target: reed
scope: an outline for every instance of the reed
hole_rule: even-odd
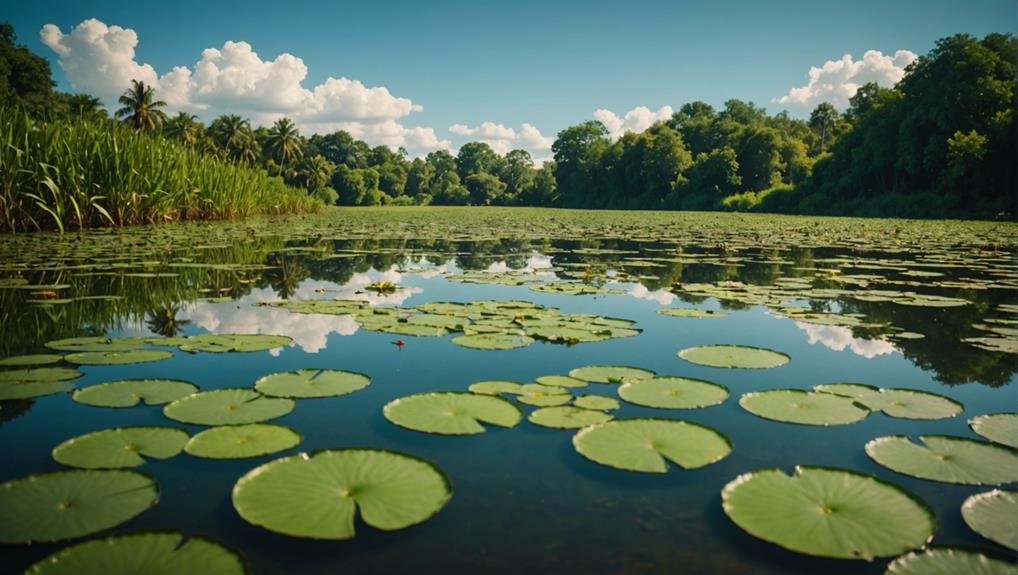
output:
[[[172,140],[137,132],[119,122],[70,120],[40,121],[12,108],[0,107],[0,231],[12,232],[51,229],[65,230],[197,219],[225,219],[252,215],[318,211],[322,204],[300,189],[292,188],[258,168],[235,164],[202,154]]]

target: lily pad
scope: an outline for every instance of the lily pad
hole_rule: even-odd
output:
[[[702,318],[709,317],[724,317],[728,314],[724,311],[692,308],[662,308],[657,311],[658,314],[676,317]]]
[[[481,333],[472,335],[463,335],[453,338],[451,343],[472,349],[493,350],[503,350],[512,349],[529,346],[534,342],[533,338],[523,335],[496,333]]]
[[[886,436],[872,440],[865,445],[865,451],[876,462],[899,473],[916,477],[949,483],[985,485],[996,485],[1018,481],[1018,454],[1004,447],[958,437],[940,436],[920,436],[923,445],[917,445],[904,436]]]
[[[182,351],[191,352],[210,352],[215,353],[238,352],[254,352],[268,350],[289,345],[293,342],[292,338],[286,336],[263,334],[218,334],[212,335],[207,334],[187,337],[178,346]],[[154,345],[161,345],[158,338],[149,341]]]
[[[775,368],[787,363],[791,360],[788,355],[768,349],[755,347],[734,345],[708,345],[684,349],[678,352],[678,356],[687,361],[700,365],[722,368]]]
[[[390,421],[399,426],[422,432],[451,435],[465,435],[481,433],[486,430],[480,423],[485,423],[508,428],[516,425],[522,417],[520,410],[510,402],[498,397],[459,392],[433,392],[412,395],[396,399],[384,407],[383,414]]]
[[[74,369],[55,367],[34,368],[0,371],[0,400],[8,400],[25,399],[55,394],[72,390],[74,386],[71,380],[80,377],[84,374]]]
[[[314,398],[338,396],[355,392],[369,385],[371,381],[370,377],[364,374],[336,369],[303,369],[294,371],[274,373],[261,378],[255,383],[255,389],[264,395],[275,397],[304,398]]]
[[[591,460],[604,465],[620,469],[643,472],[664,473],[668,470],[667,460],[687,470],[702,467],[720,460],[729,454],[732,448],[729,439],[712,428],[681,420],[639,418],[616,420],[587,427],[577,432],[572,441],[577,452]]]
[[[649,370],[634,367],[624,366],[592,365],[574,369],[569,372],[569,376],[578,379],[590,382],[603,383],[623,383],[630,380],[644,379],[654,377],[655,373]]]
[[[148,350],[136,349],[123,351],[94,351],[71,353],[64,357],[66,361],[77,364],[96,365],[115,365],[161,361],[172,357],[172,352],[161,350]]]
[[[295,403],[292,399],[267,397],[251,389],[235,388],[228,388],[197,393],[177,400],[165,406],[163,411],[166,416],[177,421],[202,425],[228,425],[260,422],[280,417],[289,413],[294,409]]]
[[[970,528],[984,537],[1014,550],[1018,550],[1018,492],[1012,491],[995,490],[977,494],[966,499],[962,506],[961,511],[963,518]]]
[[[50,542],[80,537],[116,526],[129,520],[157,503],[159,491],[155,481],[147,475],[127,470],[68,470],[29,476],[0,484],[0,543]]]
[[[911,419],[938,419],[952,417],[963,411],[964,405],[944,396],[917,390],[893,388],[879,388],[862,384],[846,383],[815,385],[815,391],[853,398],[859,403],[874,411],[881,411],[891,417]]]
[[[365,328],[392,334],[423,337],[438,337],[446,335],[450,332],[443,327],[437,326],[421,325],[409,323],[389,322],[381,323],[373,325],[366,322],[362,324]]]
[[[61,351],[83,352],[94,351],[127,351],[136,349],[142,345],[144,341],[133,338],[112,338],[101,336],[87,337],[69,338],[49,341],[44,345],[48,348]]]
[[[1018,449],[1018,413],[995,413],[977,416],[969,421],[970,428],[976,433],[994,442]]]
[[[9,367],[17,367],[43,365],[58,363],[64,358],[60,355],[54,354],[34,354],[30,355],[24,355],[7,357],[0,360],[0,366]]]
[[[237,459],[261,456],[289,449],[299,444],[302,439],[301,434],[289,427],[271,424],[249,424],[214,427],[201,432],[192,437],[183,448],[188,454],[198,457],[213,459]]]
[[[535,381],[539,384],[559,387],[572,388],[585,387],[589,385],[589,382],[569,376],[563,375],[546,375],[535,378]]]
[[[46,558],[29,568],[24,575],[91,575],[95,574],[114,575],[120,574],[175,575],[183,573],[200,573],[204,575],[246,575],[245,561],[238,553],[212,540],[194,536],[185,543],[183,534],[173,532],[142,532],[89,541],[64,549]]]
[[[936,523],[935,515],[925,503],[899,487],[871,476],[848,470],[798,465],[791,477],[780,469],[765,469],[741,475],[724,487],[721,494],[724,512],[737,525],[752,535],[796,552],[817,556],[869,560],[875,557],[896,555],[923,546],[932,536]]]
[[[898,558],[888,565],[885,575],[1018,575],[1018,567],[1011,563],[988,557],[980,553],[966,549],[947,547],[931,547],[922,552],[914,552]]]
[[[166,379],[137,379],[133,380],[121,380],[91,386],[75,390],[72,396],[73,400],[79,403],[102,407],[133,407],[142,402],[147,405],[155,405],[164,404],[192,394],[198,391],[198,387],[186,381]]]
[[[521,393],[522,384],[513,381],[495,380],[489,380],[472,383],[468,388],[469,392],[485,395],[516,394]]]
[[[578,396],[572,401],[574,406],[586,409],[606,411],[620,409],[620,402],[614,398],[597,395],[589,394]]]
[[[297,537],[338,540],[355,537],[354,518],[358,508],[362,520],[370,526],[387,531],[401,529],[423,522],[438,512],[451,499],[452,487],[446,476],[432,463],[401,453],[374,449],[338,449],[285,457],[260,466],[240,478],[234,487],[232,496],[234,507],[246,521],[274,532]]]
[[[740,406],[757,416],[777,421],[800,424],[825,426],[850,424],[866,418],[870,414],[869,410],[851,398],[819,392],[810,392],[794,389],[777,389],[760,392],[752,392],[743,394],[739,401]]]
[[[719,404],[725,401],[729,395],[729,390],[725,387],[715,383],[703,380],[673,376],[658,376],[651,378],[627,382],[619,387],[618,392],[622,399],[630,403],[643,406],[659,408],[700,408]]]
[[[566,388],[537,384],[526,384],[521,387],[517,399],[521,402],[528,405],[542,407],[560,406],[568,403],[573,399]]]
[[[74,467],[92,469],[137,467],[146,463],[146,458],[167,459],[175,456],[182,451],[189,438],[187,432],[178,428],[154,426],[140,426],[108,429],[90,433],[67,440],[53,449],[52,455],[57,462]]]
[[[536,409],[527,417],[529,421],[539,426],[561,429],[581,428],[590,425],[602,423],[612,420],[612,416],[602,411],[570,406],[555,406]]]

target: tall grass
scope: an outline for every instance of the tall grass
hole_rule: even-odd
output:
[[[302,190],[288,186],[259,169],[236,165],[198,153],[175,141],[139,133],[120,123],[101,121],[39,121],[15,109],[0,107],[0,230],[10,232],[49,229],[79,229],[98,226],[115,226],[192,219],[225,219],[256,214],[316,211],[322,204]]]

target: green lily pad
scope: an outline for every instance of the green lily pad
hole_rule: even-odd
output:
[[[534,342],[533,338],[523,335],[496,333],[481,333],[473,335],[462,335],[452,339],[452,343],[465,347],[473,349],[492,350],[505,350],[529,346]]]
[[[200,573],[204,575],[245,575],[247,571],[242,557],[234,551],[212,540],[194,536],[185,543],[182,534],[175,532],[141,532],[89,541],[64,549],[46,558],[29,568],[24,575],[114,575],[120,574],[177,575],[183,573]]]
[[[706,317],[724,317],[728,314],[724,311],[693,308],[662,308],[657,311],[658,314],[676,317],[705,318]]]
[[[400,335],[423,337],[439,337],[449,334],[448,330],[439,326],[420,325],[409,323],[405,323],[386,321],[383,323],[378,323],[374,325],[367,322],[361,324],[367,329]]]
[[[850,424],[866,418],[870,414],[869,410],[851,398],[819,392],[810,392],[794,389],[777,389],[760,392],[752,392],[743,394],[739,401],[740,406],[757,416],[776,421],[809,425],[829,426]]]
[[[570,406],[554,406],[536,409],[528,416],[528,420],[533,423],[545,427],[563,429],[580,428],[595,424],[603,423],[611,420],[612,416],[601,411]]]
[[[879,388],[862,384],[846,383],[815,385],[815,391],[853,398],[859,403],[874,411],[881,411],[891,417],[911,419],[938,419],[952,417],[963,411],[964,405],[944,396],[917,390],[893,388]]]
[[[188,454],[198,457],[213,459],[235,459],[255,457],[274,453],[295,447],[303,440],[301,434],[289,427],[271,424],[249,424],[214,427],[201,432],[192,437],[183,448]]]
[[[177,345],[180,350],[188,352],[210,352],[215,353],[238,352],[254,352],[268,350],[289,345],[293,342],[292,338],[286,336],[263,334],[208,334],[187,337]],[[154,345],[164,345],[156,338],[149,341]]]
[[[314,398],[338,396],[355,392],[369,385],[371,381],[370,377],[364,374],[336,369],[303,369],[294,371],[274,373],[261,378],[255,383],[255,389],[264,395],[275,397],[304,398]]]
[[[84,374],[74,369],[57,367],[34,368],[0,371],[0,400],[11,400],[32,398],[70,391],[75,387],[71,380],[80,377]]]
[[[723,368],[774,368],[788,363],[791,358],[787,355],[776,351],[756,347],[733,345],[708,345],[684,349],[678,352],[678,356],[687,361],[700,365]]]
[[[535,378],[535,381],[539,384],[559,387],[572,388],[585,387],[589,385],[589,382],[565,375],[546,375]]]
[[[73,400],[79,403],[101,407],[133,407],[142,402],[147,405],[155,405],[164,404],[192,394],[198,391],[198,387],[186,381],[166,379],[137,379],[133,380],[121,380],[91,386],[75,390],[72,396]]]
[[[189,438],[187,432],[177,428],[153,426],[140,426],[108,429],[90,433],[67,440],[53,449],[52,455],[56,461],[68,466],[91,469],[137,467],[146,463],[146,457],[158,459],[168,459],[180,453]]]
[[[592,365],[574,369],[569,372],[569,376],[578,379],[590,382],[603,383],[623,383],[629,380],[644,379],[654,377],[655,373],[652,371],[634,367],[624,366]]]
[[[620,403],[614,398],[590,394],[577,396],[573,401],[573,405],[585,409],[605,411],[610,410],[615,410],[620,408]]]
[[[468,388],[470,392],[484,395],[517,394],[521,393],[522,384],[513,381],[495,380],[490,380],[472,383]]]
[[[134,517],[157,503],[159,495],[157,484],[151,477],[134,471],[122,470],[68,470],[29,476],[0,484],[0,543],[50,542],[80,537],[119,525]]]
[[[604,465],[620,469],[644,472],[664,473],[668,470],[667,460],[687,470],[702,467],[720,460],[729,454],[732,448],[729,440],[716,430],[690,422],[678,420],[645,418],[616,420],[587,427],[577,432],[572,441],[577,452],[591,460]]]
[[[521,387],[516,400],[528,405],[540,407],[560,406],[568,403],[573,399],[567,388],[537,384],[526,384]]]
[[[202,425],[230,425],[261,422],[283,416],[291,412],[296,404],[292,399],[267,397],[251,389],[235,388],[228,388],[196,393],[177,400],[165,406],[163,411],[166,416],[177,421]]]
[[[916,477],[949,483],[985,485],[996,485],[1018,481],[1018,454],[1006,448],[958,437],[940,436],[920,436],[923,445],[917,445],[904,436],[886,436],[872,440],[865,445],[865,451],[875,462],[897,472]]]
[[[486,431],[480,422],[508,428],[515,426],[522,417],[520,410],[510,402],[498,397],[459,392],[432,392],[412,395],[396,399],[384,407],[383,414],[390,422],[405,428],[422,432],[451,435],[465,435],[481,433]]]
[[[30,355],[13,356],[0,359],[0,366],[9,367],[17,367],[43,365],[58,363],[64,358],[60,355],[54,354],[34,354]]]
[[[1011,563],[988,557],[980,553],[966,549],[947,547],[931,547],[922,552],[913,552],[898,558],[888,565],[885,575],[1018,575],[1018,567]]]
[[[110,338],[102,336],[96,336],[94,337],[83,337],[54,340],[46,343],[45,347],[56,350],[63,351],[81,352],[98,351],[127,351],[139,348],[145,341],[134,338]]]
[[[94,351],[71,353],[64,357],[66,361],[77,364],[96,365],[116,365],[159,361],[171,358],[172,352],[161,350],[146,350],[136,349],[123,351]]]
[[[964,520],[972,530],[989,539],[1014,550],[1018,550],[1018,492],[1012,491],[995,490],[977,494],[966,499],[962,506],[961,511]]]
[[[565,343],[569,344],[582,343],[607,340],[612,337],[612,329],[605,327],[589,329],[583,329],[576,327],[555,325],[557,326],[540,326],[528,328],[527,334],[534,338],[552,342]]]
[[[1018,449],[1018,413],[996,413],[982,415],[972,418],[969,422],[970,428],[976,433],[994,442]]]
[[[659,408],[700,408],[720,404],[728,398],[730,392],[726,387],[708,381],[674,376],[658,376],[651,378],[627,382],[619,387],[618,392],[622,399],[630,403],[643,406]]]
[[[841,469],[797,465],[791,477],[780,469],[765,469],[741,475],[724,487],[721,494],[724,512],[737,525],[752,535],[796,552],[817,556],[869,560],[875,557],[896,555],[923,546],[931,538],[936,524],[935,515],[929,507],[915,496],[897,486],[868,475]]]
[[[451,499],[452,487],[446,476],[434,464],[405,454],[377,449],[338,449],[296,455],[275,460],[252,470],[237,481],[232,494],[234,507],[246,521],[272,531],[290,536],[337,540],[355,537],[354,519],[357,508],[364,523],[376,528],[389,531],[405,528],[423,522],[435,514]]]

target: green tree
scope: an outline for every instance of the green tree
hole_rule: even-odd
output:
[[[297,172],[297,180],[309,191],[313,191],[328,184],[332,179],[337,167],[319,154],[311,157],[306,157],[299,165]]]
[[[116,115],[137,130],[142,131],[153,131],[160,127],[166,119],[166,114],[159,108],[166,107],[166,102],[155,99],[155,90],[141,81],[131,80],[131,86],[119,97],[118,101],[123,107],[116,111]]]
[[[728,146],[713,150],[709,153],[702,153],[698,155],[695,162],[687,173],[689,193],[709,196],[719,200],[724,197],[737,193],[742,183],[739,173],[739,165],[735,150]]]
[[[63,110],[63,103],[53,90],[55,83],[51,78],[51,71],[48,60],[32,53],[23,45],[17,44],[14,28],[8,22],[1,22],[0,27],[0,102],[22,108],[34,116],[48,115],[52,109]]]
[[[465,186],[469,192],[470,198],[471,205],[496,205],[502,202],[506,186],[498,177],[486,172],[476,172],[467,176],[464,182]]]
[[[518,149],[510,151],[506,154],[499,173],[497,174],[499,178],[505,185],[505,193],[507,200],[511,202],[532,185],[535,176],[534,163],[531,155],[527,150]]]
[[[213,141],[223,157],[239,162],[256,162],[259,156],[259,152],[256,138],[251,128],[249,120],[235,114],[227,114],[217,118],[209,125],[209,131]]]
[[[488,144],[483,142],[470,142],[463,145],[460,149],[457,156],[457,171],[461,180],[465,181],[470,175],[482,173],[494,174],[499,171],[501,160]]]
[[[108,119],[107,113],[100,99],[89,94],[81,93],[73,94],[61,94],[69,115],[73,118],[77,118],[91,121]]]
[[[291,119],[285,117],[276,121],[268,131],[265,140],[265,149],[269,157],[276,161],[283,171],[288,166],[299,160],[303,155],[304,142],[297,128]]]
[[[202,138],[204,131],[204,127],[195,115],[184,112],[178,112],[178,114],[168,120],[163,127],[163,133],[170,138],[176,139],[189,146],[196,146]]]
[[[818,153],[824,153],[840,116],[834,106],[827,102],[822,102],[812,111],[809,121],[809,126],[817,136],[818,140]]]
[[[588,207],[594,205],[596,198],[588,194],[595,182],[595,176],[602,155],[609,146],[607,129],[598,121],[588,121],[582,124],[567,128],[558,134],[552,148],[555,160],[557,187],[563,207]]]

